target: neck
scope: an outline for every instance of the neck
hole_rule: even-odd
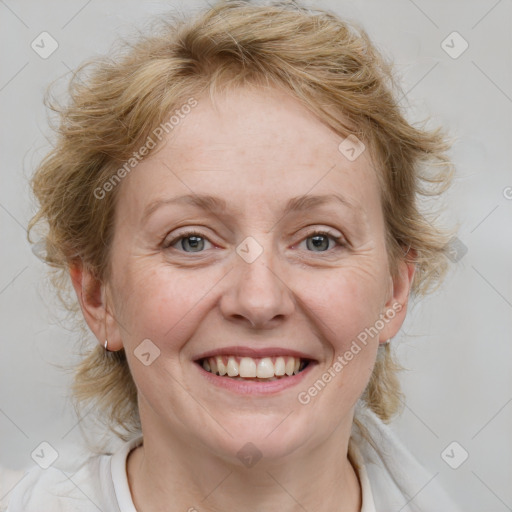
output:
[[[243,510],[247,512],[266,510],[279,510],[283,512],[301,512],[305,511],[326,512],[337,510],[348,512],[360,512],[362,504],[360,482],[347,454],[350,429],[340,427],[322,444],[305,454],[299,449],[284,460],[267,460],[263,458],[251,467],[245,467],[194,446],[184,440],[167,436],[163,439],[155,432],[145,432],[144,444],[131,452],[127,462],[128,479],[135,507],[140,512],[167,511],[213,512],[229,510]]]

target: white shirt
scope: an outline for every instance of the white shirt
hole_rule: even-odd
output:
[[[375,449],[355,432],[349,441],[349,456],[356,469],[362,489],[362,512],[460,512],[429,474],[406,449],[390,428],[385,424],[369,409],[358,403],[355,415],[367,428],[378,450]],[[131,450],[142,443],[143,437],[139,436],[125,443],[113,454],[94,455],[85,460],[75,473],[58,469],[57,463],[47,469],[36,466],[28,471],[24,477],[11,493],[7,512],[137,512],[133,503],[127,477],[126,466],[127,457]]]

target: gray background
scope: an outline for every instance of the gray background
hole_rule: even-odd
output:
[[[467,251],[453,267],[443,289],[413,306],[401,334],[393,340],[408,371],[401,376],[407,398],[403,415],[394,423],[395,431],[436,480],[440,481],[465,511],[512,511],[512,385],[510,332],[512,327],[511,231],[512,209],[512,123],[512,5],[510,0],[460,1],[365,0],[354,2],[316,1],[310,5],[328,8],[362,23],[382,51],[394,59],[410,110],[410,120],[420,120],[430,115],[434,124],[444,124],[457,139],[452,154],[458,174],[447,199],[447,221],[460,223],[458,238]],[[0,484],[0,503],[22,471],[34,465],[30,453],[43,441],[49,442],[62,456],[80,448],[80,432],[67,394],[71,377],[56,366],[70,362],[77,335],[59,322],[54,298],[44,281],[44,265],[33,255],[25,237],[26,225],[34,209],[28,195],[27,179],[48,147],[47,116],[41,100],[47,85],[95,54],[105,53],[119,34],[129,34],[151,16],[175,6],[202,7],[206,2],[152,2],[108,0],[72,1],[0,0],[1,73],[0,84],[1,161],[0,214],[1,236],[0,312],[2,321],[0,352],[0,467],[18,471]],[[42,31],[48,31],[60,46],[51,56],[44,60],[31,49],[31,43]],[[457,59],[448,55],[440,45],[455,30],[470,44]],[[453,440],[459,443],[450,454],[453,465],[466,450],[470,457],[457,469],[452,469],[440,455]],[[461,42],[448,40],[456,52]]]

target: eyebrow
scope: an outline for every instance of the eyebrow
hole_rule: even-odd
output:
[[[193,206],[202,210],[216,214],[220,213],[228,209],[227,204],[225,200],[211,195],[190,194],[172,198],[158,199],[148,205],[143,212],[142,219],[143,223],[153,212],[165,205],[184,205]],[[339,203],[353,210],[359,210],[356,206],[346,198],[338,194],[328,194],[324,195],[307,195],[291,198],[287,203],[283,211],[283,216],[296,212],[300,212],[330,203],[335,202]]]

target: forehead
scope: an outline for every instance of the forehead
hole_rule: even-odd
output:
[[[216,195],[231,203],[238,201],[246,208],[250,206],[246,201],[249,194],[261,207],[261,201],[278,204],[300,195],[340,192],[357,204],[371,198],[379,201],[378,182],[367,150],[354,160],[349,160],[339,147],[344,140],[291,95],[276,89],[244,88],[229,91],[217,96],[213,103],[206,95],[197,97],[197,105],[175,125],[166,137],[162,149],[146,157],[130,174],[123,184],[121,193],[134,209],[143,211],[152,200],[187,194],[205,194]]]

